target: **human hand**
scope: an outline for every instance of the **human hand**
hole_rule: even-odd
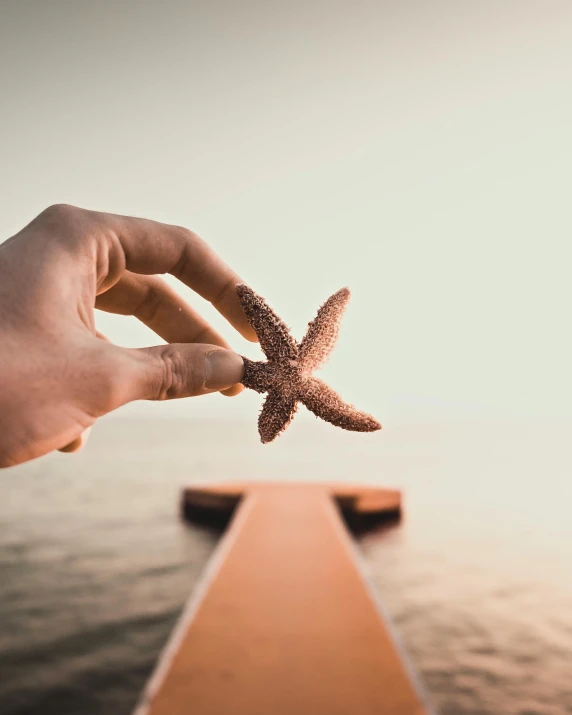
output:
[[[226,395],[238,394],[243,370],[243,358],[229,349],[227,342],[157,274],[170,273],[210,302],[247,340],[257,340],[240,306],[235,288],[240,279],[201,238],[184,228],[141,219],[90,211],[58,204],[45,210],[20,232],[0,246],[0,468],[15,465],[55,450],[77,452],[85,439],[86,432],[99,417],[128,402],[139,399],[162,400],[222,391]],[[127,349],[112,344],[95,330],[94,309],[135,316],[168,343],[153,348]]]

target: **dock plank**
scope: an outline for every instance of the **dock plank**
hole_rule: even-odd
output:
[[[312,715],[421,715],[426,709],[357,564],[353,548],[329,490],[319,486],[283,485],[272,488],[250,488],[240,503],[206,583],[162,661],[137,715]]]

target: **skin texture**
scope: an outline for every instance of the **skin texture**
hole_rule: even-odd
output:
[[[306,334],[300,344],[295,341],[285,323],[277,316],[264,299],[243,283],[236,288],[242,307],[258,337],[267,362],[254,362],[244,357],[245,368],[242,382],[245,386],[258,392],[267,394],[258,422],[259,434],[263,443],[271,442],[288,426],[296,413],[299,401],[318,417],[334,425],[350,431],[370,432],[381,429],[381,424],[372,416],[343,401],[341,397],[325,383],[311,374],[325,362],[332,350],[338,337],[340,323],[350,297],[350,291],[345,287],[332,295],[320,308],[315,319],[309,325]]]
[[[134,399],[164,400],[221,391],[228,395],[238,394],[244,367],[242,358],[230,350],[226,341],[157,274],[172,274],[211,303],[247,340],[258,340],[239,303],[235,286],[242,281],[199,236],[184,228],[141,219],[89,211],[66,205],[56,205],[45,210],[18,234],[0,245],[0,468],[15,465],[55,450],[72,452],[80,449],[92,424],[103,415]],[[94,308],[137,317],[168,344],[150,348],[128,349],[115,346],[95,331]]]

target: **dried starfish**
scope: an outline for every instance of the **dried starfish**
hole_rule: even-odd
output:
[[[288,426],[301,402],[318,417],[346,430],[367,432],[381,429],[381,424],[370,415],[344,402],[340,396],[325,383],[311,375],[328,357],[338,337],[339,325],[350,296],[350,290],[344,288],[333,294],[319,309],[316,317],[309,325],[306,335],[300,343],[293,338],[288,328],[263,299],[245,284],[238,284],[237,291],[241,305],[260,342],[261,348],[269,361],[257,362],[244,358],[245,367],[242,382],[246,387],[267,395],[258,422],[259,434],[263,443],[271,442]]]

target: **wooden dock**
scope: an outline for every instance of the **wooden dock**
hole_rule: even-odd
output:
[[[135,713],[139,715],[419,715],[429,712],[362,572],[357,553],[339,513],[356,520],[400,514],[400,493],[392,490],[346,488],[326,485],[237,484],[185,490],[182,507],[189,518],[232,519],[201,583],[188,604]]]

